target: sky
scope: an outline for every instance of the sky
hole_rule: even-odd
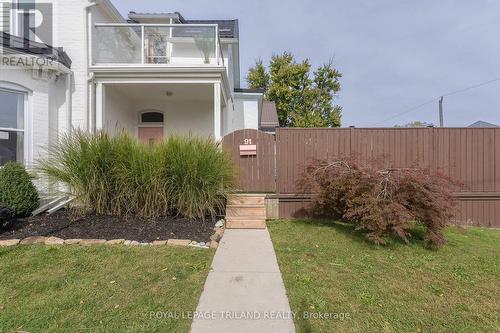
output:
[[[248,68],[261,58],[266,64],[273,55],[289,51],[299,60],[306,58],[316,67],[333,59],[334,66],[344,74],[341,80],[342,89],[335,102],[343,107],[342,126],[371,127],[389,127],[414,121],[422,121],[439,124],[437,97],[444,95],[444,114],[445,126],[466,126],[478,120],[488,121],[500,125],[500,0],[308,0],[244,0],[167,0],[111,0],[124,16],[130,11],[143,12],[180,12],[186,19],[239,19],[242,87],[246,85],[245,79]],[[473,89],[446,95],[496,79],[497,80]]]

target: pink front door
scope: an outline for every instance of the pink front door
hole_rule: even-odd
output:
[[[164,135],[164,131],[163,127],[139,127],[139,133],[138,131],[139,140],[147,144],[151,144],[155,142],[157,142],[163,139]]]

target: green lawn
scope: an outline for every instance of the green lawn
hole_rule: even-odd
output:
[[[191,323],[187,312],[195,310],[210,266],[214,251],[194,249],[163,247],[138,247],[112,246],[88,247],[67,246],[61,247],[31,246],[18,246],[11,248],[0,248],[0,332],[22,331],[31,332],[188,332]],[[181,318],[150,318],[153,311],[176,312]]]
[[[500,231],[475,228],[467,229],[451,228],[446,231],[448,244],[437,251],[425,249],[419,236],[410,246],[395,241],[384,247],[372,245],[366,242],[361,234],[353,232],[352,227],[338,223],[302,220],[298,221],[278,221],[270,223],[269,227],[292,308],[300,314],[295,324],[299,332],[500,332]],[[304,319],[303,312],[349,313],[350,319],[345,320],[331,319]]]

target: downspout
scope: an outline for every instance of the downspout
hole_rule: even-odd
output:
[[[89,126],[88,127],[88,132],[90,133],[94,133],[95,131],[96,108],[96,87],[94,79],[94,73],[89,73],[88,81],[87,82],[87,86],[90,91],[89,98],[89,104],[88,117],[89,115],[88,122]]]
[[[93,98],[94,94],[93,93],[94,89],[93,80],[89,71],[89,67],[91,63],[92,51],[92,44],[90,39],[92,32],[92,15],[90,9],[98,4],[96,0],[88,0],[89,4],[84,7],[85,33],[86,46],[85,51],[85,57],[86,75],[87,79],[85,91],[86,114],[85,121],[85,130],[89,132],[93,131],[94,111],[95,98]]]
[[[68,74],[67,72],[65,76],[66,82],[66,98],[67,108],[66,113],[67,113],[66,117],[67,123],[67,134],[70,135],[72,131],[73,124],[72,123],[72,93],[71,88],[72,90],[72,83],[73,73],[71,70]]]
[[[66,123],[67,133],[70,134],[72,130],[72,90],[71,92],[72,84],[72,79],[74,74],[72,70],[60,63],[57,63],[57,67],[53,68],[58,71],[64,75],[66,83],[65,91],[66,105]]]

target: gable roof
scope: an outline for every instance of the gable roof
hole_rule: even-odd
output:
[[[470,128],[496,128],[500,126],[487,122],[483,121],[482,121],[478,121],[468,126]]]

